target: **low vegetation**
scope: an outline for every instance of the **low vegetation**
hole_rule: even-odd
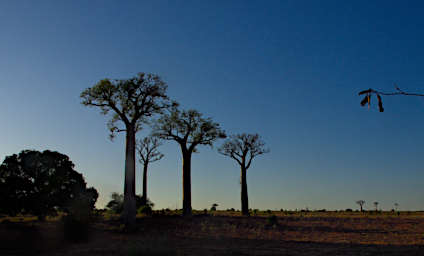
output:
[[[290,255],[314,255],[318,252],[325,252],[330,255],[419,255],[424,245],[424,212],[402,212],[398,215],[390,210],[377,214],[373,211],[366,212],[354,211],[270,211],[256,210],[257,216],[243,217],[240,211],[224,211],[218,210],[206,215],[201,211],[193,210],[193,216],[189,218],[181,217],[182,210],[163,209],[154,211],[149,216],[142,214],[137,215],[136,231],[132,233],[124,233],[124,228],[119,219],[120,215],[105,211],[99,218],[93,220],[88,229],[78,227],[72,232],[82,237],[89,234],[86,240],[76,243],[67,241],[63,235],[60,217],[48,219],[43,223],[30,216],[0,217],[1,248],[5,248],[8,254],[24,254],[30,252],[49,253],[49,255],[215,255],[278,255],[290,253]],[[28,246],[22,247],[22,242]]]

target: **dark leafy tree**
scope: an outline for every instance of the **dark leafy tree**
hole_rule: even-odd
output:
[[[92,210],[98,196],[97,191],[93,188],[86,188],[86,184],[82,175],[74,170],[74,165],[66,155],[56,152],[46,150],[42,152],[31,150],[25,150],[16,155],[7,156],[0,167],[0,192],[2,196],[0,198],[0,211],[7,214],[13,215],[21,213],[32,214],[42,220],[47,216],[54,215],[59,211],[68,211],[75,201],[84,201]]]
[[[247,171],[251,165],[253,159],[257,156],[271,151],[265,147],[265,143],[263,142],[258,134],[246,134],[242,133],[244,134],[239,134],[230,136],[218,150],[219,153],[230,157],[236,161],[240,165],[241,171],[241,206],[243,215],[249,215],[248,199],[247,182]]]
[[[135,223],[136,211],[135,184],[135,168],[136,134],[148,120],[148,118],[157,113],[160,113],[162,109],[168,107],[168,98],[166,94],[167,85],[163,82],[159,76],[151,74],[140,73],[135,77],[124,80],[117,80],[103,79],[91,88],[88,88],[81,93],[82,103],[87,106],[99,107],[104,115],[113,112],[112,116],[108,123],[108,127],[111,133],[109,137],[113,138],[118,132],[126,132],[125,180],[124,187],[124,205],[123,218],[126,226],[133,227]]]
[[[380,112],[384,112],[384,110],[381,96],[394,96],[398,95],[409,96],[413,96],[424,97],[424,94],[416,93],[412,93],[406,92],[402,90],[396,85],[395,86],[395,90],[397,91],[391,92],[384,92],[375,90],[370,88],[371,89],[364,90],[358,93],[359,96],[364,95],[364,97],[361,102],[360,101],[361,106],[366,106],[367,104],[369,109],[371,103],[372,95],[374,95],[377,97],[379,110]]]
[[[139,154],[139,160],[142,165],[143,163],[143,190],[142,199],[145,205],[147,197],[147,172],[149,163],[151,163],[159,160],[163,158],[164,155],[158,151],[158,147],[162,145],[158,137],[149,136],[142,139],[138,140],[137,145],[137,150]]]
[[[215,141],[219,138],[225,138],[225,133],[220,128],[218,123],[213,122],[211,118],[204,118],[201,113],[195,110],[179,110],[177,106],[174,106],[158,120],[154,127],[154,135],[162,139],[176,141],[180,146],[182,152],[183,162],[183,215],[188,216],[192,214],[191,199],[191,157],[193,152],[196,152],[196,147],[199,145],[207,145],[212,146]]]
[[[360,206],[360,210],[362,213],[363,209],[363,205],[365,204],[365,201],[363,200],[359,200],[355,202]]]

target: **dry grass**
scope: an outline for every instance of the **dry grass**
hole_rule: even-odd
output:
[[[261,212],[259,216],[241,217],[239,212],[231,212],[217,211],[212,216],[196,215],[190,218],[182,218],[171,212],[151,217],[139,217],[137,221],[138,231],[130,234],[124,233],[123,228],[117,220],[118,216],[110,215],[92,224],[90,241],[74,244],[64,241],[60,221],[52,220],[42,223],[34,221],[30,218],[14,219],[10,223],[0,224],[1,245],[0,255],[32,254],[55,255],[218,255],[424,255],[424,212],[402,212],[400,216],[393,213],[376,214],[352,212],[272,212],[277,218],[277,224],[268,222],[268,214]]]

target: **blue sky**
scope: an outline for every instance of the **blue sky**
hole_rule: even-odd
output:
[[[386,112],[380,114],[375,105],[369,110],[360,107],[357,92],[370,87],[391,92],[394,82],[405,90],[423,92],[424,32],[423,3],[414,1],[223,1],[1,1],[0,6],[0,107],[1,111],[0,158],[26,149],[55,150],[68,155],[89,184],[100,191],[98,206],[102,208],[113,191],[123,192],[124,158],[124,136],[118,136],[112,143],[108,138],[107,119],[96,110],[81,106],[79,94],[103,78],[129,78],[139,72],[152,72],[160,75],[169,85],[168,94],[185,108],[194,108],[217,121],[229,133],[260,133],[272,152],[258,157],[248,172],[249,207],[265,209],[322,209],[356,208],[355,200],[366,200],[365,208],[373,208],[372,202],[378,201],[383,209],[391,209],[396,201],[402,209],[423,209],[424,184],[423,155],[424,99],[409,97],[383,97]],[[199,147],[200,153],[194,155],[192,161],[192,206],[197,209],[209,208],[213,203],[219,203],[219,209],[240,208],[239,170],[236,162],[218,154],[215,148]],[[149,172],[149,196],[156,204],[156,208],[181,208],[182,185],[180,152],[176,143],[168,142],[161,148],[166,158],[151,165]],[[137,168],[137,191],[141,194],[141,169]],[[139,139],[149,133],[147,128],[138,134]]]

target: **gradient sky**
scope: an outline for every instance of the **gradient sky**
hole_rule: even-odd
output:
[[[424,114],[424,99],[411,97],[383,97],[386,112],[379,113],[375,104],[370,110],[360,107],[357,92],[370,87],[391,92],[394,82],[407,91],[424,92],[424,30],[424,3],[420,1],[103,1],[14,1],[0,1],[0,105],[1,113],[0,158],[27,149],[56,150],[69,156],[90,186],[96,187],[100,194],[97,206],[103,207],[113,191],[123,192],[124,162],[124,136],[120,135],[113,142],[108,139],[107,118],[94,108],[87,108],[80,104],[80,93],[103,78],[129,78],[140,72],[152,72],[160,75],[169,85],[168,94],[185,108],[195,108],[220,123],[227,133],[260,133],[272,152],[255,159],[247,175],[250,207],[264,209],[322,209],[358,208],[354,201],[361,199],[366,200],[365,209],[373,208],[372,202],[378,201],[383,209],[391,209],[396,201],[403,210],[424,210]],[[218,154],[214,148],[202,146],[192,160],[192,204],[195,209],[209,208],[214,202],[219,204],[218,209],[240,208],[239,169],[235,161]],[[151,165],[149,172],[149,196],[158,208],[181,208],[182,177],[180,152],[176,142],[167,142],[161,149],[166,158]],[[137,192],[141,193],[141,167],[137,165]],[[139,139],[149,133],[147,129],[138,134]]]

